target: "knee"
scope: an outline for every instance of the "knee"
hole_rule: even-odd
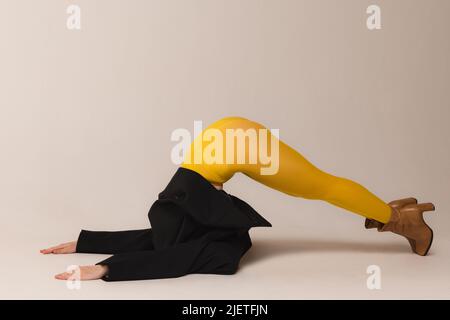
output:
[[[312,200],[323,200],[327,201],[332,199],[336,193],[336,191],[342,188],[342,186],[340,178],[331,175],[319,170],[315,170],[314,175],[308,180],[310,181],[307,185],[307,189],[302,191],[301,197]]]
[[[343,194],[344,195],[351,195],[354,190],[354,185],[357,184],[352,181],[341,177],[331,176],[331,177],[325,187],[323,188],[321,196],[322,199],[328,201],[334,201],[341,198]]]

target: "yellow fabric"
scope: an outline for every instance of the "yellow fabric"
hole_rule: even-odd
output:
[[[226,164],[210,163],[194,163],[195,145],[200,146],[195,149],[203,155],[207,152],[211,154],[211,148],[207,150],[208,146],[213,142],[212,138],[207,142],[203,136],[207,129],[214,129],[226,136],[226,129],[263,129],[267,129],[259,123],[240,117],[227,117],[215,122],[203,130],[202,134],[195,138],[185,156],[184,161],[181,166],[195,171],[214,184],[222,184],[229,180],[235,173],[239,172],[269,187],[290,195],[309,199],[322,200],[360,215],[385,223],[389,221],[391,210],[387,204],[360,184],[345,178],[335,176],[320,170],[307,160],[298,152],[268,132],[267,142],[270,147],[270,138],[277,139],[279,146],[279,160],[278,173],[271,175],[262,175],[260,169],[267,166],[267,164],[246,162],[245,164],[233,163]],[[226,139],[223,139],[225,152]],[[248,156],[248,142],[246,151]],[[238,148],[235,143],[234,149]]]

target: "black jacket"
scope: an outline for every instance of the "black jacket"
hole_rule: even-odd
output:
[[[76,251],[82,253],[99,253],[114,254],[113,256],[98,263],[109,267],[109,274],[102,280],[111,281],[149,279],[177,277],[192,273],[232,274],[237,271],[240,259],[252,245],[248,232],[250,228],[262,226],[271,227],[271,223],[258,214],[250,205],[236,197],[214,187],[201,175],[191,170],[179,167],[167,186],[159,195],[148,212],[151,228],[147,229],[111,232],[109,231],[90,231],[82,230],[78,239]]]

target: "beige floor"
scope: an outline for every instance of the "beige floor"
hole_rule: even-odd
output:
[[[300,1],[215,1],[197,0],[149,1],[79,0],[82,30],[68,30],[66,25],[68,1],[40,0],[0,1],[0,155],[0,298],[41,298],[80,299],[103,298],[146,299],[210,299],[403,298],[450,298],[450,149],[448,144],[450,111],[450,36],[450,0]],[[194,119],[209,124],[224,116],[239,115],[280,130],[280,137],[322,170],[357,181],[386,201],[408,196],[435,203],[439,210],[429,218],[437,236],[430,256],[423,258],[410,253],[407,241],[396,236],[363,230],[363,219],[328,205],[301,200],[278,193],[237,175],[225,187],[258,209],[272,224],[274,228],[252,230],[254,246],[242,262],[239,272],[234,276],[191,275],[177,279],[113,283],[99,281],[83,283],[80,290],[68,290],[65,284],[52,278],[71,264],[92,264],[105,257],[92,255],[40,256],[39,248],[75,238],[81,227],[107,230],[147,226],[145,212],[177,168],[169,158],[176,142],[169,139],[176,129],[188,129],[192,134]],[[381,7],[382,30],[367,30],[367,7],[375,3]],[[378,264],[382,273],[382,290],[368,290],[366,268]]]
[[[239,272],[233,276],[211,275],[191,275],[174,279],[108,283],[101,281],[83,282],[79,290],[69,290],[64,282],[54,280],[52,276],[72,264],[91,264],[105,256],[84,254],[52,256],[41,256],[37,250],[44,245],[68,239],[68,234],[73,236],[77,233],[76,228],[64,228],[54,229],[55,221],[41,221],[39,229],[34,222],[16,229],[11,222],[0,236],[0,246],[2,254],[0,298],[5,299],[104,299],[313,299],[317,298],[326,299],[381,299],[404,298],[411,299],[450,298],[450,238],[437,235],[431,254],[424,258],[410,253],[407,242],[393,235],[367,231],[362,229],[359,220],[350,215],[344,217],[341,228],[319,224],[296,228],[278,224],[270,229],[252,229],[254,246],[242,260]],[[378,265],[381,269],[381,290],[368,290],[366,284],[367,275],[366,270],[369,265]]]

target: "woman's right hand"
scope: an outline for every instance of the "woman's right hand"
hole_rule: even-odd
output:
[[[75,253],[76,249],[77,241],[73,241],[71,242],[63,243],[49,248],[40,250],[41,254],[68,254]]]

